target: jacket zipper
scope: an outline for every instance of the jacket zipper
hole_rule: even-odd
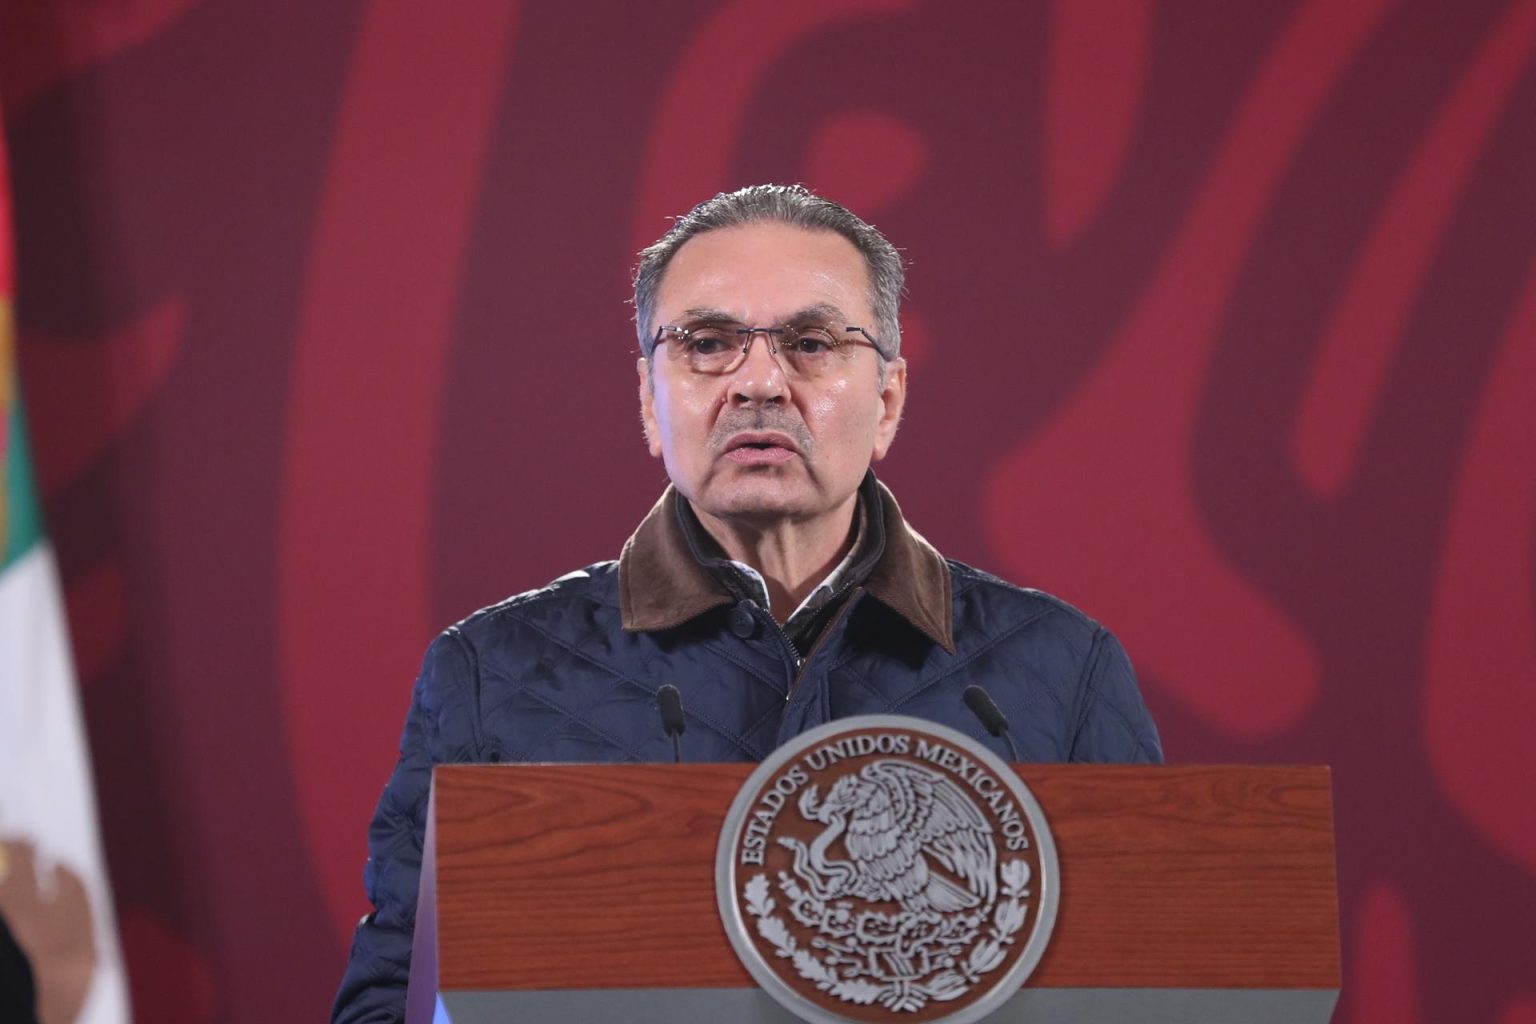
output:
[[[798,664],[795,677],[786,695],[786,704],[790,701],[802,678],[806,667],[819,651],[833,631],[850,612],[852,607],[865,592],[861,585],[852,589],[833,618],[825,625],[810,651]],[[776,627],[787,643],[789,642],[781,627],[775,622]],[[838,600],[842,592],[833,596],[832,600]],[[789,648],[794,649],[791,642]]]
[[[799,652],[784,630],[771,615],[764,610],[764,615],[769,621],[787,652],[791,654],[791,659],[794,663],[796,673],[803,662],[800,658]],[[794,683],[798,678],[798,674],[790,682],[786,690],[785,699],[787,703],[793,690]]]

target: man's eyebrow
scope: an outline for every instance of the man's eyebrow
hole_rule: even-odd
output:
[[[731,323],[738,322],[733,314],[714,308],[703,307],[685,310],[678,319],[679,323],[693,322],[722,323]]]
[[[802,308],[785,316],[774,318],[774,324],[803,324],[816,322],[841,321],[847,319],[838,306],[828,303],[817,303]],[[739,323],[739,318],[733,314],[715,308],[702,307],[684,310],[678,322],[711,323]]]
[[[828,303],[819,303],[805,307],[783,319],[787,324],[803,324],[815,322],[846,321],[846,317],[838,306]]]

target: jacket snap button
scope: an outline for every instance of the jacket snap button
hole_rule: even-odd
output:
[[[730,625],[734,634],[743,639],[747,639],[753,636],[756,631],[756,621],[750,610],[749,602],[741,602],[732,611],[730,617]]]

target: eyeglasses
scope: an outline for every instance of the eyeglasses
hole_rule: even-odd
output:
[[[686,364],[691,372],[703,375],[724,375],[732,372],[744,363],[757,334],[765,335],[771,356],[776,356],[793,379],[810,380],[833,375],[849,363],[858,345],[868,345],[884,358],[876,339],[862,327],[848,326],[841,328],[819,324],[755,327],[726,322],[711,322],[688,326],[665,325],[658,328],[654,341],[655,347],[666,343],[669,360]]]

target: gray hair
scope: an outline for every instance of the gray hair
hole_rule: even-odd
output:
[[[715,195],[678,218],[660,239],[640,252],[633,282],[636,326],[642,352],[649,359],[655,346],[653,319],[657,294],[663,274],[678,250],[693,237],[714,230],[763,222],[777,222],[810,230],[832,230],[852,243],[865,259],[871,284],[871,301],[883,377],[884,362],[900,356],[899,307],[905,275],[901,253],[875,228],[843,206],[814,194],[801,185],[757,185]]]

